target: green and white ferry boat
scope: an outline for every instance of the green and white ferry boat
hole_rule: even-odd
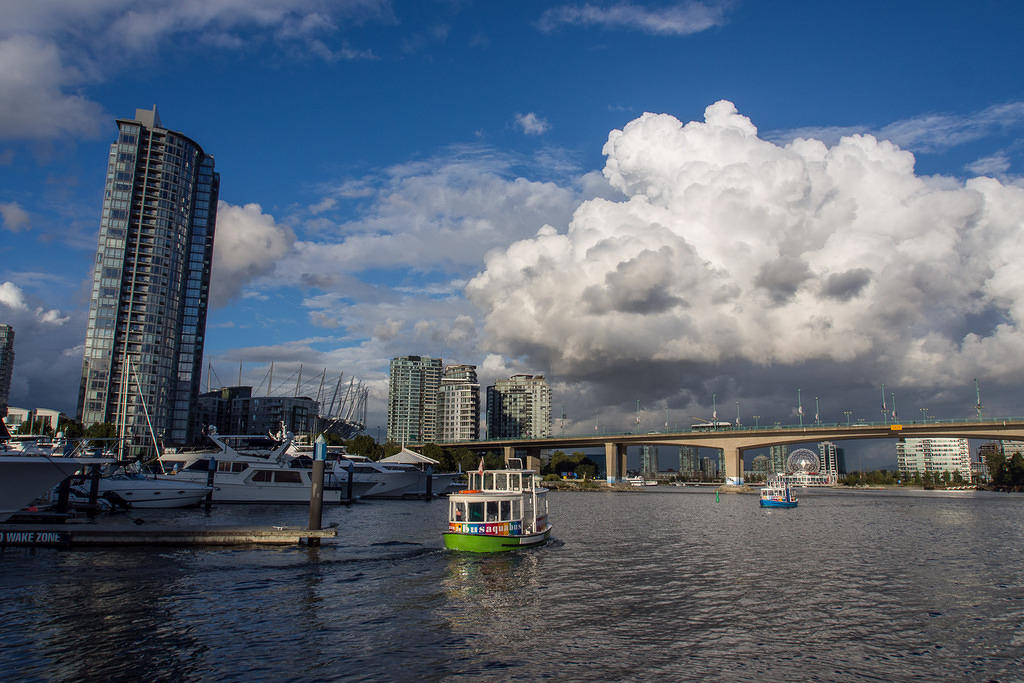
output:
[[[443,534],[445,547],[449,549],[474,552],[500,552],[543,544],[549,537],[552,527],[548,520],[547,489],[542,487],[540,478],[534,471],[523,469],[520,459],[509,459],[509,465],[519,467],[502,470],[484,470],[482,464],[478,471],[468,473],[468,488],[449,495],[448,531]]]

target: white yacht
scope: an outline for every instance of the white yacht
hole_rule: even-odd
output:
[[[342,483],[347,481],[348,471],[351,466],[353,482],[372,485],[361,497],[365,498],[384,497],[401,497],[407,489],[415,486],[419,479],[418,472],[401,469],[393,469],[385,465],[384,460],[377,462],[364,456],[347,453],[344,446],[327,446],[327,464],[329,470],[333,470]],[[312,447],[292,444],[288,452],[295,458],[312,458]]]
[[[212,502],[223,503],[309,503],[312,484],[312,459],[301,455],[297,456],[288,452],[294,436],[291,432],[281,435],[280,439],[249,435],[218,435],[214,429],[207,436],[218,446],[218,450],[166,452],[158,459],[165,473],[156,475],[158,479],[170,481],[189,481],[204,484],[209,480],[211,465],[214,469]],[[325,471],[323,503],[339,503],[349,501],[347,474],[328,461]],[[352,499],[361,497],[373,488],[372,484],[353,478]]]
[[[391,471],[400,472],[415,473],[416,482],[397,494],[408,497],[421,497],[427,494],[427,480],[429,475],[431,494],[436,496],[444,493],[455,485],[456,481],[462,478],[462,472],[437,472],[436,468],[441,464],[436,460],[403,447],[400,452],[380,460],[378,464]]]

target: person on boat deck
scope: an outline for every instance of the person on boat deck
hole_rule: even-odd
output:
[[[461,506],[456,506],[455,515],[455,520],[458,521],[462,521],[462,511]]]

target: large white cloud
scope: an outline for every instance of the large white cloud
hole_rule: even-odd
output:
[[[221,201],[218,205],[217,221],[214,244],[214,262],[212,272],[211,305],[218,306],[239,295],[244,287],[254,279],[271,271],[280,259],[288,253],[294,241],[294,235],[289,227],[277,224],[272,215],[263,213],[261,206],[254,203],[238,206]]]
[[[76,134],[91,135],[98,131],[103,115],[101,106],[75,93],[67,91],[67,86],[84,80],[80,70],[65,65],[55,43],[26,35],[0,38],[0,139],[28,138],[33,139],[44,139]]]
[[[847,135],[831,148],[814,139],[797,139],[783,147],[760,138],[754,124],[723,100],[707,108],[704,122],[682,123],[670,115],[646,114],[608,136],[604,174],[626,201],[591,200],[580,204],[566,233],[545,225],[537,234],[489,255],[485,269],[467,285],[467,296],[483,313],[491,348],[510,357],[523,357],[567,380],[649,364],[684,364],[697,377],[701,368],[778,368],[780,377],[803,365],[846,364],[910,386],[938,386],[982,376],[1018,382],[1024,378],[1024,270],[1024,188],[981,177],[967,182],[915,175],[913,154],[868,135]]]
[[[102,81],[120,69],[136,65],[174,41],[174,50],[239,50],[254,44],[271,44],[285,52],[318,57],[330,61],[376,58],[371,51],[349,47],[331,48],[327,45],[343,26],[369,21],[389,23],[396,21],[386,0],[207,0],[203,2],[168,0],[140,3],[129,0],[58,0],[51,2],[0,2],[0,139],[53,139],[71,136],[97,134],[110,118],[100,105],[81,93],[82,86]]]

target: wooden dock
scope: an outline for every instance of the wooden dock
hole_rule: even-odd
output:
[[[123,524],[67,524],[0,524],[0,547],[18,546],[25,547],[90,547],[113,546],[222,546],[319,544],[320,540],[337,536],[337,527],[315,530],[286,526],[258,527],[218,527],[174,528],[157,525],[128,526]]]

